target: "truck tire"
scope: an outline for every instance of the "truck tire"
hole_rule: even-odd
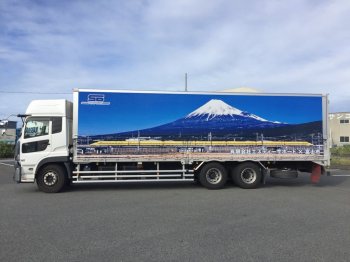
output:
[[[203,186],[209,189],[218,189],[223,188],[227,181],[227,173],[226,168],[222,165],[218,163],[207,163],[201,170],[199,176],[199,180],[202,186]]]
[[[48,165],[41,169],[38,174],[37,177],[36,181],[39,189],[40,190],[47,193],[56,193],[61,191],[65,186],[67,182],[66,172],[65,172],[64,168],[58,165]]]
[[[260,185],[262,176],[261,168],[257,164],[249,162],[245,162],[247,163],[242,163],[235,167],[231,173],[231,177],[235,184],[240,187],[246,189],[252,189],[256,188]]]

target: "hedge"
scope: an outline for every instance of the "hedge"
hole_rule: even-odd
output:
[[[14,156],[14,145],[8,144],[5,143],[0,141],[0,158],[11,158],[9,157],[13,158]]]
[[[350,154],[350,145],[343,145],[345,146],[335,147],[331,148],[331,154],[334,156],[348,156],[349,158]]]

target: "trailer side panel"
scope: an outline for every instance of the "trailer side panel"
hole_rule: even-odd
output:
[[[75,151],[74,160],[81,163],[85,162],[152,161],[180,161],[186,163],[190,163],[194,161],[244,161],[248,160],[259,161],[312,161],[320,163],[326,163],[328,157],[327,138],[327,96],[318,95],[278,94],[195,93],[176,93],[82,90],[74,92],[74,111],[75,121],[74,125]]]

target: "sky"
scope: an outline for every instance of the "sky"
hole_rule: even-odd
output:
[[[0,0],[0,120],[12,114],[24,113],[30,101],[34,99],[54,99],[64,98],[72,100],[72,89],[77,88],[149,90],[182,91],[185,85],[184,76],[188,72],[188,90],[193,91],[213,91],[244,87],[251,87],[263,92],[282,93],[318,93],[329,94],[331,112],[350,111],[350,33],[350,0],[296,0],[290,1],[268,0],[237,1],[225,0],[172,0],[134,1],[46,0]]]
[[[218,99],[229,105],[245,112],[251,113],[270,121],[277,121],[290,124],[298,124],[316,121],[322,121],[322,96],[270,96],[243,95],[197,94],[199,93],[167,94],[124,93],[100,92],[79,92],[79,108],[78,135],[98,135],[140,130],[170,123],[176,120],[184,118],[197,109],[213,99]],[[95,103],[95,99],[88,99],[92,94],[94,98],[99,96],[103,104]]]

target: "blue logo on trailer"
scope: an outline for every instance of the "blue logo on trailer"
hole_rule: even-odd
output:
[[[89,94],[87,97],[87,101],[82,101],[81,104],[96,105],[110,105],[110,102],[106,102],[105,99],[105,95],[103,94]]]

